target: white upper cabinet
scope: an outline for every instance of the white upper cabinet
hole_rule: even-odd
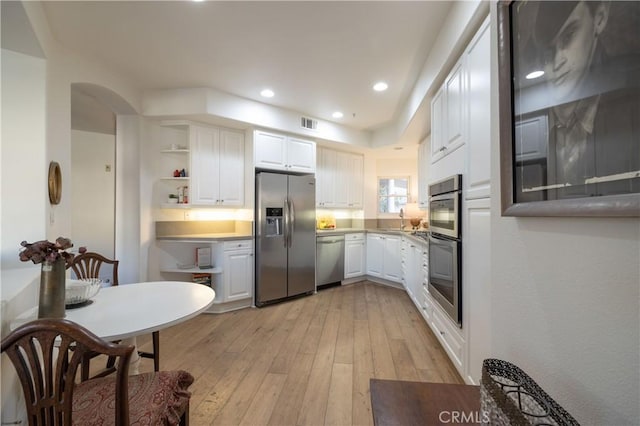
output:
[[[443,127],[445,123],[444,120],[445,115],[444,111],[445,93],[442,87],[436,94],[432,100],[431,107],[431,112],[432,116],[431,121],[431,156],[432,162],[435,162],[444,155],[444,138],[447,137]]]
[[[348,168],[349,174],[347,183],[348,191],[348,208],[356,208],[363,209],[364,177],[364,158],[362,155],[354,154],[349,154],[348,163]]]
[[[223,206],[240,206],[244,204],[244,137],[243,133],[230,130],[199,126],[190,126],[191,165],[192,169],[190,202],[194,205]]]
[[[428,209],[428,195],[430,152],[430,143],[429,139],[425,139],[420,144],[418,150],[418,200],[419,208],[424,209]]]
[[[446,104],[446,125],[447,133],[445,146],[447,150],[452,150],[464,143],[464,135],[463,128],[464,124],[465,98],[465,86],[464,82],[465,70],[462,61],[455,66],[445,83]]]
[[[363,208],[364,157],[358,154],[336,151],[328,148],[318,147],[318,166],[316,172],[316,206],[327,208]]]
[[[467,199],[490,197],[491,146],[490,111],[491,87],[490,60],[491,41],[488,21],[485,22],[470,44],[465,53],[465,58],[467,82],[467,91],[466,114],[468,118],[467,143],[467,178],[462,181],[465,187],[465,195]],[[530,127],[540,128],[534,124]]]
[[[244,146],[244,133],[224,129],[220,129],[220,164],[219,168],[220,196],[220,204],[227,206],[240,206],[244,205],[244,191],[245,187],[244,176],[245,155]]]
[[[310,141],[284,135],[257,130],[254,134],[254,164],[256,168],[285,171],[305,173],[314,173],[316,170],[316,146],[315,142]]]
[[[316,172],[316,203],[317,207],[333,207],[335,204],[335,196],[334,191],[336,176],[336,161],[337,152],[326,148],[318,147],[317,153],[318,157],[318,162]]]
[[[196,126],[190,126],[190,141],[192,157],[191,159],[192,171],[191,193],[190,195],[192,204],[207,205],[215,205],[220,198],[219,193],[219,181],[212,176],[214,170],[217,171],[220,162],[219,153],[219,131],[215,129]]]
[[[291,137],[289,137],[287,143],[287,162],[289,171],[313,173],[316,171],[316,146],[315,142]]]
[[[432,100],[431,105],[432,122],[431,147],[431,162],[434,163],[453,152],[465,143],[466,112],[466,71],[463,57],[454,67],[442,86]]]

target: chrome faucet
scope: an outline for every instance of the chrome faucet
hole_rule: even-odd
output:
[[[402,208],[401,208],[399,213],[400,221],[400,229],[403,230],[404,230],[405,225],[404,224],[404,212]]]

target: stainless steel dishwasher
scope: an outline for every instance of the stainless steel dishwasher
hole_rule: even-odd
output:
[[[330,236],[317,236],[316,241],[316,285],[319,286],[339,282],[344,279],[344,235],[334,235]]]

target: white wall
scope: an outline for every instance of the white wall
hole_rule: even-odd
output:
[[[1,218],[0,223],[1,253],[0,297],[3,303],[0,308],[2,336],[7,332],[9,320],[20,313],[23,305],[32,305],[37,299],[36,283],[39,276],[39,266],[18,261],[19,243],[24,240],[31,242],[43,239],[45,235],[46,207],[48,203],[45,133],[45,92],[46,62],[42,59],[2,49],[1,54],[1,103],[2,109],[1,124],[1,183],[2,199],[0,203]],[[17,377],[8,359],[3,355],[1,377],[2,397],[0,422],[14,421],[25,411],[22,396],[16,392],[19,388]],[[11,300],[20,302],[17,307],[11,304]]]
[[[2,309],[2,332],[6,333],[6,324],[13,316],[37,304],[38,266],[33,266],[20,269],[10,269],[18,266],[17,253],[19,242],[25,240],[53,239],[71,234],[71,118],[71,85],[76,82],[93,84],[107,88],[130,107],[123,113],[131,114],[138,110],[140,93],[131,82],[107,70],[104,66],[73,54],[58,45],[50,33],[41,5],[36,2],[23,2],[23,6],[33,31],[42,47],[45,59],[38,59],[2,50],[2,271],[3,280],[0,284],[3,302]],[[20,396],[19,387],[10,375],[2,370],[2,422],[20,419],[25,423],[24,406],[7,395]],[[50,206],[47,194],[47,164],[52,160],[60,163],[62,171],[62,199],[58,206]],[[120,216],[139,224],[139,202],[137,189],[121,208]],[[136,254],[132,261],[136,282],[138,277],[139,228],[136,233],[127,235],[124,244]],[[134,131],[123,136],[122,144],[138,144],[138,133]],[[131,164],[124,159],[125,170],[131,170]],[[131,249],[131,239],[136,240]]]
[[[76,247],[81,246],[86,246],[88,250],[100,253],[109,258],[114,258],[115,190],[115,136],[107,134],[73,130],[71,134],[71,160],[72,164],[71,177],[72,216],[71,224],[72,228],[71,236]],[[111,167],[107,172],[106,166]]]
[[[1,249],[2,269],[24,267],[17,254],[20,242],[24,240],[31,242],[43,239],[45,235],[45,207],[48,202],[47,182],[48,166],[46,159],[45,130],[45,79],[46,65],[45,60],[2,49],[2,151],[2,210],[2,242]]]
[[[640,424],[640,220],[636,218],[513,218],[500,216],[499,167],[492,169],[492,231],[491,250],[492,348],[494,356],[517,364],[582,424],[607,425]],[[492,164],[499,164],[497,65],[496,6],[491,4],[492,32]]]
[[[410,202],[417,202],[418,188],[417,153],[417,145],[410,146],[405,146],[402,151],[391,151],[388,149],[371,149],[365,151],[364,172],[364,218],[369,219],[378,218],[377,205],[378,177],[403,176],[410,176],[410,193],[411,197]]]

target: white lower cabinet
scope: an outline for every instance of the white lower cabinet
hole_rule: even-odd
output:
[[[345,259],[344,278],[346,279],[360,277],[366,275],[366,270],[365,233],[352,233],[345,235]]]
[[[381,278],[398,283],[402,283],[402,270],[400,254],[401,246],[401,237],[388,234],[367,234],[366,252],[367,254],[367,275]]]
[[[253,270],[254,264],[253,259],[253,249],[251,240],[244,240],[242,241],[229,241],[224,243],[223,280],[225,302],[234,301],[251,298],[253,293]]]
[[[432,307],[431,316],[429,324],[432,330],[449,356],[452,362],[462,377],[465,377],[465,363],[466,347],[462,332],[448,317],[436,302],[432,300]]]
[[[402,252],[403,285],[408,294],[418,308],[421,306],[421,292],[423,285],[423,270],[422,266],[423,258],[423,244],[407,237],[402,237]]]
[[[183,240],[159,240],[151,254],[154,260],[150,260],[150,265],[153,264],[159,272],[157,277],[151,274],[152,279],[183,281],[190,281],[194,278],[194,274],[211,274],[211,287],[215,290],[216,294],[213,304],[206,312],[213,313],[220,313],[251,306],[253,293],[254,282],[253,273],[254,267],[253,240],[235,240],[231,241],[213,240],[200,241],[185,239]],[[209,269],[201,269],[196,266],[196,251],[203,248],[209,249],[213,267]]]

